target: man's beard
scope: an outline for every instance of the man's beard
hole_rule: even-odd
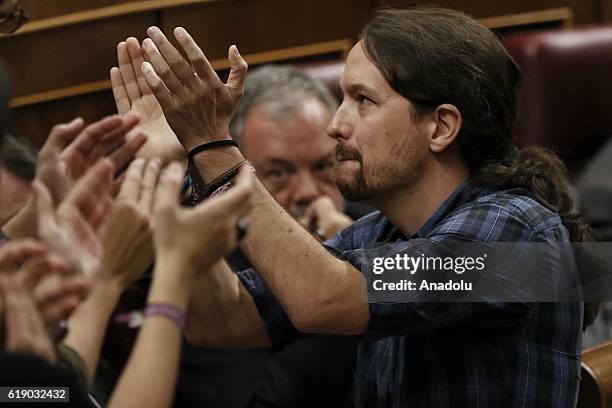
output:
[[[335,183],[343,196],[350,201],[363,201],[368,200],[373,197],[374,193],[367,185],[366,179],[364,173],[363,159],[362,154],[358,150],[346,147],[339,143],[336,147],[335,152],[337,160],[335,164],[333,177]],[[359,163],[358,169],[352,175],[350,179],[339,178],[339,166],[341,166],[340,162],[344,160],[353,160]]]
[[[400,144],[392,148],[387,160],[383,162],[369,162],[369,167],[365,166],[361,152],[351,147],[339,143],[336,147],[336,157],[338,161],[334,169],[334,180],[339,190],[345,198],[351,201],[367,201],[391,193],[399,188],[404,188],[414,182],[422,172],[426,158],[424,154],[416,154],[416,149],[408,148]],[[358,165],[351,169],[340,169],[343,160],[351,160]]]

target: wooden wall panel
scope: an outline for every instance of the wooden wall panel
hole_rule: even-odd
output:
[[[571,7],[575,16],[575,23],[582,24],[594,21],[596,13],[595,0],[588,1],[582,0],[540,0],[536,1],[530,0],[516,0],[500,2],[492,2],[485,0],[466,0],[466,11],[476,17],[483,17],[519,13],[562,7]]]
[[[0,53],[13,79],[13,96],[21,96],[99,80],[107,79],[110,68],[116,64],[116,44],[131,34],[143,38],[147,27],[155,22],[155,13],[125,15],[118,18],[100,20],[87,24],[62,27],[55,30],[35,32],[17,36],[0,39]]]
[[[14,127],[17,133],[29,136],[35,143],[40,144],[53,124],[80,116],[92,121],[115,111],[111,90],[98,91],[107,87],[108,70],[115,62],[116,43],[131,35],[142,39],[148,26],[158,24],[169,34],[177,24],[186,27],[194,36],[211,60],[225,59],[228,46],[235,42],[244,55],[346,38],[354,38],[376,7],[392,5],[436,4],[462,10],[478,18],[506,15],[562,7],[572,7],[577,25],[601,21],[612,21],[612,0],[314,0],[211,0],[200,3],[179,5],[175,2],[135,0],[21,0],[37,22],[31,26],[33,31],[24,30],[18,35],[0,38],[0,56],[13,74],[14,96],[22,97],[14,110]],[[58,22],[54,17],[103,7],[104,18],[90,14],[84,22],[73,15],[78,23],[60,27],[49,27],[48,22]],[[86,95],[64,97],[75,94],[73,87],[88,90]],[[47,100],[50,96],[59,99],[31,104],[36,101]],[[107,13],[127,13],[109,17]],[[119,4],[126,4],[120,8],[111,7]]]
[[[40,20],[46,18],[59,16],[76,12],[102,7],[131,2],[135,0],[21,0],[21,2],[30,15],[32,20]]]
[[[206,4],[178,9],[168,9],[162,13],[162,23],[164,31],[171,34],[174,27],[183,26],[191,33],[209,57],[213,59],[226,57],[230,44],[236,44],[242,53],[253,53],[306,44],[353,37],[367,18],[369,0],[345,0],[323,1],[301,0],[262,0],[256,1],[238,0]]]
[[[11,132],[27,139],[35,146],[40,147],[53,126],[59,123],[68,122],[77,117],[82,117],[88,123],[117,112],[112,91],[99,92],[17,108],[11,111]]]
[[[612,0],[599,0],[599,2],[600,8],[599,6],[600,14],[600,20],[598,21],[608,21],[608,22],[612,21]]]
[[[428,0],[415,1],[413,0],[376,0],[376,6],[396,6],[425,5],[430,4],[444,6],[463,11],[477,18],[505,15],[562,7],[571,7],[575,15],[575,20],[577,24],[583,24],[595,21],[598,21],[599,15],[597,4],[600,0],[513,0],[500,1],[480,0],[444,0],[440,1]],[[610,4],[611,0],[601,0]]]

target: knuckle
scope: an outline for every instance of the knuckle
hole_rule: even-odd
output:
[[[163,89],[162,84],[162,82],[158,79],[156,78],[150,82],[149,85],[154,92],[158,93]]]
[[[158,75],[162,78],[169,78],[172,72],[169,66],[165,65],[164,65],[157,70]]]
[[[207,83],[200,83],[195,92],[198,97],[201,98],[206,97],[210,94],[211,88]]]
[[[176,103],[172,104],[166,108],[164,110],[164,114],[170,119],[177,118],[184,107],[183,107],[181,102],[177,101]]]
[[[190,96],[184,95],[181,99],[177,98],[176,104],[177,110],[182,110],[187,107],[193,102],[193,98]]]

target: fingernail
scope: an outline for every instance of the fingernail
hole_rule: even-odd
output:
[[[162,34],[161,30],[157,27],[156,26],[152,26],[147,30],[150,35],[158,36]]]
[[[77,124],[81,123],[83,119],[80,117],[76,117],[78,118],[73,119],[68,125],[72,127],[72,126],[76,126]]]
[[[144,71],[142,72],[146,74],[149,73],[154,73],[154,71],[151,64],[148,62],[144,62],[142,65],[141,69]]]
[[[187,34],[186,30],[184,28],[179,26],[175,28],[175,34],[177,34],[181,36],[186,36]]]
[[[151,39],[150,38],[146,38],[143,42],[143,48],[145,48],[145,50],[152,50],[153,48],[153,43]]]

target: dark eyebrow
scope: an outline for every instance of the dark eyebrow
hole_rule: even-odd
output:
[[[347,91],[351,94],[366,93],[371,94],[376,92],[371,88],[359,83],[356,84],[350,84],[348,87]]]
[[[269,165],[277,165],[289,168],[293,168],[293,165],[289,162],[281,159],[273,158],[269,158],[264,161],[264,165],[268,166]]]

